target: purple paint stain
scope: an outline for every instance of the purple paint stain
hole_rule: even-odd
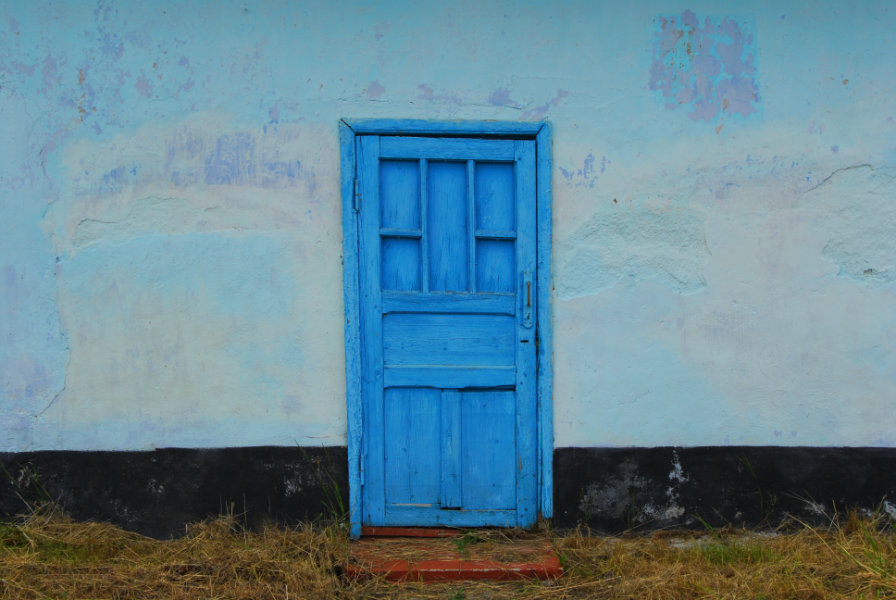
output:
[[[37,65],[27,65],[21,61],[14,60],[10,64],[16,73],[28,76],[30,77],[35,72]]]
[[[144,29],[130,31],[124,34],[124,39],[134,45],[140,48],[148,48],[151,43],[150,32]]]
[[[593,154],[589,153],[584,162],[583,167],[583,175],[586,179],[590,179],[594,177],[594,166],[595,158]]]
[[[110,33],[103,23],[108,23],[111,16],[117,16],[117,11],[111,7],[106,6],[104,2],[100,1],[93,13],[95,21],[97,22],[97,31],[100,35],[101,43],[101,52],[107,56],[117,60],[121,58],[124,48],[124,44],[116,33]]]
[[[374,35],[376,40],[381,40],[391,28],[391,23],[387,21],[376,24],[374,31]]]
[[[268,112],[269,120],[270,118],[269,124],[275,124],[279,123],[280,118],[279,109],[276,105],[270,108]]]
[[[236,133],[219,137],[214,152],[206,159],[205,168],[205,183],[216,185],[244,185],[254,181],[256,172],[255,162],[256,139],[249,133]]]
[[[462,100],[458,96],[446,94],[440,95],[435,95],[433,89],[427,85],[421,84],[417,86],[421,93],[420,98],[427,101],[434,102],[440,102],[452,104],[462,104]]]
[[[288,162],[268,162],[263,164],[262,185],[266,187],[271,187],[284,180],[284,179],[295,180],[300,178],[301,164],[299,160]]]
[[[165,170],[172,184],[180,186],[201,183],[212,185],[257,186],[269,188],[291,187],[302,184],[313,190],[314,186],[314,175],[303,169],[299,160],[283,155],[283,151],[264,137],[245,131],[223,134],[212,141],[188,127],[182,127],[167,143],[167,155],[165,161]],[[270,129],[276,129],[276,125],[271,125]]]
[[[385,93],[385,89],[377,80],[370,83],[367,87],[366,94],[368,98],[379,99]]]
[[[498,106],[504,106],[512,103],[510,96],[510,91],[505,88],[498,88],[489,96],[488,101],[490,104]]]
[[[18,276],[15,267],[12,265],[5,265],[3,272],[3,284],[5,291],[11,294],[17,286]]]
[[[124,51],[124,44],[116,34],[109,34],[100,28],[102,39],[101,51],[106,55],[115,60],[120,59]]]
[[[51,90],[60,83],[61,79],[58,70],[57,60],[51,55],[49,55],[44,59],[42,69],[43,91],[47,92]]]
[[[546,114],[551,104],[548,103],[523,112],[520,116],[520,120],[537,120],[543,118]]]
[[[543,118],[547,113],[551,106],[556,106],[565,98],[569,95],[568,91],[562,89],[558,89],[557,93],[553,98],[543,105],[524,111],[520,116],[520,120],[537,120]]]
[[[196,180],[195,173],[186,174],[175,167],[183,165],[184,161],[189,162],[206,152],[203,138],[194,135],[192,131],[185,128],[172,140],[168,144],[165,166],[166,171],[170,173],[172,182],[179,185]]]
[[[835,145],[832,145],[830,148],[831,152],[834,153],[838,153],[839,151],[839,146]]]
[[[571,182],[578,177],[574,184],[578,187],[594,188],[597,178],[595,163],[595,157],[591,152],[584,158],[582,169],[569,170],[559,167],[561,173],[566,180]],[[601,160],[601,174],[605,171],[606,165],[610,163],[604,155]]]
[[[568,90],[558,89],[557,93],[554,98],[550,102],[552,106],[557,106],[560,102],[562,100],[569,96]]]
[[[20,378],[20,382],[26,382],[23,390],[25,397],[30,399],[45,393],[50,386],[50,378],[44,365],[29,357],[18,361],[14,368],[16,373]]]
[[[102,176],[98,191],[101,193],[112,193],[121,191],[124,187],[129,169],[124,166],[119,166],[103,175]],[[131,174],[137,174],[134,169]]]
[[[708,17],[701,22],[694,12],[687,10],[680,15],[658,17],[653,45],[653,62],[650,69],[649,88],[661,94],[667,109],[673,110],[680,106],[688,106],[688,115],[692,120],[710,122],[722,115],[738,114],[746,116],[756,111],[759,102],[758,85],[755,79],[755,47],[752,34],[746,32],[746,25],[727,17],[716,23]]]
[[[153,91],[153,87],[149,80],[145,75],[144,71],[141,69],[140,75],[137,79],[135,83],[135,88],[138,93],[147,98],[151,98]]]

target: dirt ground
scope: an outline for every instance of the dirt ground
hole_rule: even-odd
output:
[[[707,529],[699,532],[671,532],[613,537],[592,536],[584,532],[544,532],[564,566],[565,574],[554,580],[510,582],[471,582],[442,584],[392,583],[377,578],[351,579],[342,574],[352,549],[343,524],[309,524],[293,530],[270,526],[261,531],[248,531],[239,526],[237,518],[225,517],[191,526],[183,538],[164,541],[149,539],[106,524],[73,522],[57,512],[46,510],[0,526],[0,599],[182,599],[403,598],[472,598],[743,599],[896,599],[896,528],[884,517],[835,516],[824,529],[793,522],[773,532]],[[449,543],[475,545],[475,552],[512,552],[513,531],[465,537]]]

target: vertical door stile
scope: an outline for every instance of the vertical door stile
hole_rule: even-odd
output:
[[[440,411],[442,446],[441,469],[441,485],[440,504],[442,508],[460,508],[462,503],[461,452],[463,436],[461,422],[461,392],[455,389],[442,389],[441,394]]]
[[[421,288],[423,292],[429,292],[429,270],[427,226],[427,207],[428,203],[427,186],[427,176],[428,168],[427,159],[423,158],[419,160],[419,180],[420,184],[419,201],[421,237],[420,245],[421,269]]]
[[[364,406],[368,412],[364,416],[363,452],[366,457],[365,486],[362,491],[364,515],[368,521],[382,520],[384,508],[384,489],[382,484],[384,476],[383,436],[384,426],[383,404],[382,313],[381,281],[380,277],[381,261],[380,217],[379,196],[379,136],[360,136],[359,153],[359,176],[361,196],[369,200],[361,203],[361,261],[360,276],[361,300],[367,308],[368,318],[362,319],[363,393],[365,397]]]
[[[532,508],[537,505],[536,448],[537,438],[535,428],[536,409],[534,343],[534,329],[524,327],[523,319],[527,301],[526,278],[522,275],[535,269],[535,205],[534,154],[531,143],[517,142],[514,175],[517,211],[516,216],[517,235],[516,244],[518,293],[520,297],[517,306],[520,312],[516,318],[517,337],[516,377],[517,429],[517,518],[519,527],[534,522],[535,514]],[[528,300],[533,302],[534,290],[530,289]]]
[[[474,180],[475,164],[474,160],[468,160],[466,164],[467,168],[467,227],[468,233],[467,237],[469,250],[468,272],[469,290],[472,294],[477,291],[476,280],[476,246],[475,223],[475,184]]]

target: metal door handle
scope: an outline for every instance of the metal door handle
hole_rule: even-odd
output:
[[[533,324],[532,295],[532,272],[527,270],[522,273],[522,281],[525,291],[525,297],[522,308],[522,326],[526,328],[531,328]]]

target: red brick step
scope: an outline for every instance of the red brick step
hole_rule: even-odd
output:
[[[564,572],[547,536],[541,534],[519,533],[509,536],[499,531],[466,531],[432,528],[370,528],[361,534],[368,536],[352,544],[351,558],[344,571],[348,577],[382,577],[391,581],[414,581],[435,582],[477,580],[508,580],[532,578],[557,578]]]

